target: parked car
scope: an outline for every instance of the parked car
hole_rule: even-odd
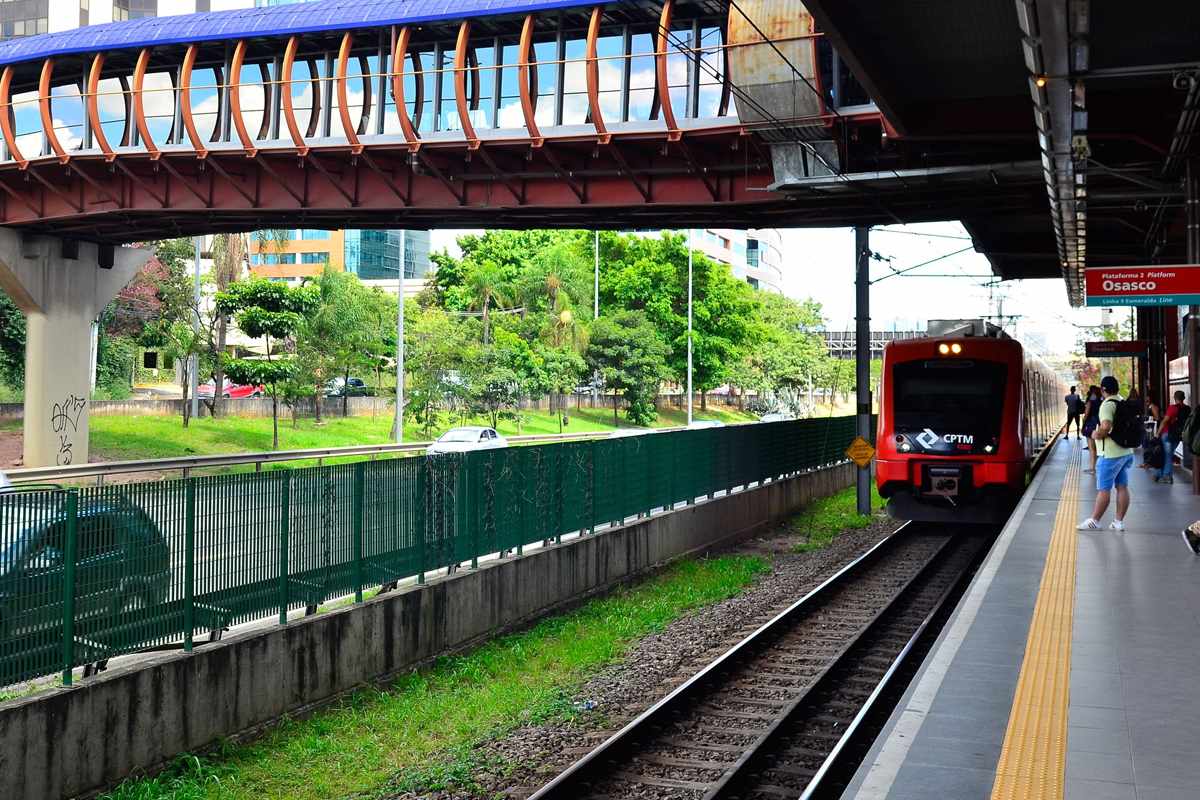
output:
[[[425,450],[427,454],[436,454],[505,448],[509,445],[507,439],[496,432],[493,428],[476,426],[454,427],[447,431]]]
[[[692,423],[688,425],[688,429],[700,429],[724,427],[724,423],[718,420],[710,420],[694,419]]]
[[[159,528],[141,509],[122,499],[82,500],[77,512],[75,619],[82,620],[155,606],[165,601],[171,577],[168,543]],[[0,641],[13,636],[21,636],[62,625],[66,519],[64,502],[41,493],[15,493],[10,490],[3,492],[3,525],[0,529]]]
[[[325,387],[325,397],[340,397],[375,396],[375,389],[369,386],[360,378],[352,377],[347,381],[341,377],[330,380]]]
[[[242,385],[224,381],[222,385],[222,397],[226,399],[236,399],[260,397],[265,395],[265,386]],[[215,383],[211,381],[197,387],[197,394],[199,398],[210,399],[215,396]]]
[[[789,412],[781,411],[774,411],[761,415],[759,422],[771,422],[790,421],[795,420],[795,416]]]

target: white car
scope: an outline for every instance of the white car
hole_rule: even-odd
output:
[[[447,431],[432,444],[426,448],[426,454],[434,454],[451,453],[504,448],[508,447],[508,441],[496,432],[494,428],[477,426],[454,427]]]
[[[697,429],[716,428],[725,427],[724,423],[718,420],[694,419],[692,423],[688,425],[688,429]]]
[[[791,421],[796,419],[794,415],[788,412],[780,411],[773,411],[765,414],[761,416],[759,421],[766,423],[772,422]]]
[[[655,433],[657,429],[630,427],[632,428],[619,428],[610,432],[608,438],[622,438]]]

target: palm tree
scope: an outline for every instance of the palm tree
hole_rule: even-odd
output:
[[[490,344],[490,311],[492,307],[502,308],[508,301],[507,295],[503,287],[503,275],[498,265],[491,261],[485,261],[471,269],[466,283],[470,293],[470,310],[481,312],[483,331],[483,345]]]

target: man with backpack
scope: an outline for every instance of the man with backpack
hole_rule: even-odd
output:
[[[1084,402],[1077,392],[1077,386],[1071,386],[1069,394],[1064,398],[1068,415],[1065,435],[1068,439],[1072,422],[1074,422],[1076,430],[1076,438],[1080,439],[1080,422],[1085,406]]]
[[[1184,402],[1185,394],[1181,391],[1176,391],[1173,396],[1174,402],[1167,407],[1162,419],[1159,423],[1156,435],[1162,439],[1164,455],[1162,467],[1155,474],[1155,481],[1169,484],[1173,483],[1173,457],[1174,451],[1181,439],[1183,430],[1190,416],[1191,408]]]
[[[1100,530],[1100,522],[1110,502],[1111,493],[1115,490],[1117,496],[1115,514],[1108,528],[1118,531],[1125,531],[1124,519],[1131,501],[1128,485],[1134,450],[1141,445],[1144,434],[1144,425],[1138,410],[1118,394],[1119,384],[1113,376],[1105,376],[1101,382],[1102,400],[1099,415],[1100,423],[1092,435],[1098,446],[1098,457],[1096,474],[1097,494],[1092,515],[1077,526],[1081,530]]]

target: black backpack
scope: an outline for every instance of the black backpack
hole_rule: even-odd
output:
[[[1136,448],[1142,445],[1145,434],[1144,422],[1138,406],[1129,400],[1121,400],[1109,399],[1104,402],[1112,402],[1116,404],[1112,426],[1108,436],[1119,446],[1127,448]]]
[[[1084,409],[1084,400],[1077,394],[1068,395],[1068,411],[1072,414],[1081,414]]]

